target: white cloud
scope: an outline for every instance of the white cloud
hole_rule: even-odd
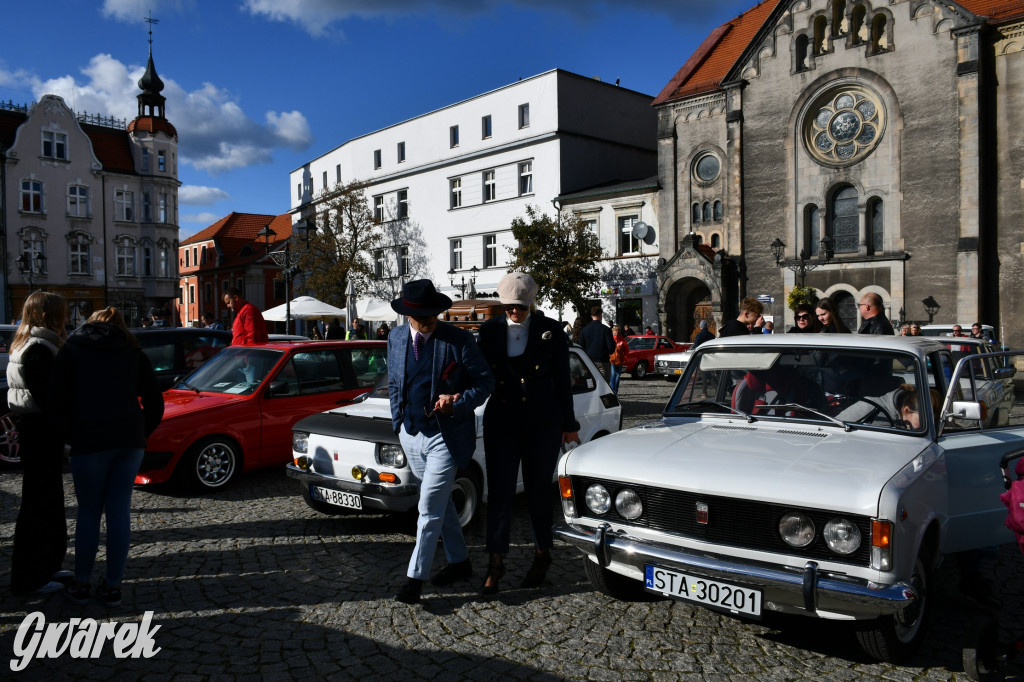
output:
[[[181,218],[182,222],[193,223],[198,223],[206,226],[210,225],[224,217],[225,216],[216,214],[210,212],[203,212],[196,214],[182,215]]]
[[[167,99],[168,118],[179,132],[179,151],[182,162],[212,173],[225,172],[247,166],[270,163],[276,147],[302,151],[314,140],[307,121],[300,111],[282,112],[269,111],[264,114],[264,124],[248,116],[230,92],[211,83],[205,83],[197,90],[187,91],[165,74],[160,77],[166,85],[162,93]],[[138,81],[144,72],[144,65],[125,65],[108,54],[99,54],[82,70],[83,82],[70,75],[44,80],[19,72],[0,71],[0,84],[9,81],[31,90],[35,100],[46,94],[59,94],[74,111],[133,119],[137,114]]]
[[[179,188],[178,197],[180,205],[195,205],[200,206],[211,205],[217,202],[230,199],[230,195],[225,191],[219,188],[194,185],[184,185]]]
[[[101,12],[104,16],[123,21],[136,22],[147,16],[152,12],[156,15],[157,20],[163,13],[172,11],[181,14],[194,7],[194,0],[104,0]]]

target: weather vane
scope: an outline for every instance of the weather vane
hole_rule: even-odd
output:
[[[152,43],[152,28],[154,24],[158,24],[160,20],[152,18],[152,13],[150,9],[147,17],[144,18],[144,21],[149,24],[148,33],[148,41],[151,49]]]

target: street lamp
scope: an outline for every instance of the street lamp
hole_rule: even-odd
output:
[[[770,247],[778,267],[786,267],[799,276],[801,288],[805,285],[806,273],[829,262],[834,256],[834,241],[831,237],[827,236],[820,240],[821,249],[817,260],[813,261],[805,249],[800,252],[798,259],[794,260],[784,260],[785,243],[778,238],[773,241]]]
[[[45,270],[46,258],[40,251],[33,257],[26,252],[21,255],[16,261],[22,275],[27,279],[29,285],[30,295],[34,290],[34,273],[43,274]]]
[[[460,276],[460,283],[455,285],[455,275],[457,274],[454,268],[450,269],[447,274],[449,275],[451,286],[460,290],[460,294],[465,300],[467,288],[471,291],[475,293],[475,284],[479,268],[475,265],[470,269],[471,275],[469,282],[467,284],[464,274]]]
[[[939,304],[931,295],[922,301],[922,302],[929,317],[929,325],[933,322],[935,314],[936,314],[941,306]]]
[[[291,296],[290,295],[290,279],[298,269],[291,264],[290,251],[290,240],[285,242],[283,257],[283,264],[275,257],[279,254],[272,254],[270,246],[271,238],[276,236],[276,232],[267,224],[256,235],[266,241],[267,255],[276,265],[281,267],[281,273],[284,279],[285,287],[286,317],[286,325],[287,333],[292,333],[290,309]]]

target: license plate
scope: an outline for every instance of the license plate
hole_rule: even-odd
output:
[[[676,375],[679,375],[683,373],[683,369],[681,368],[677,368],[672,372]]]
[[[318,486],[310,485],[310,491],[311,497],[315,500],[342,507],[360,510],[362,509],[361,497],[357,494],[345,492]]]
[[[651,565],[645,565],[645,587],[649,591],[738,613],[754,616],[760,616],[762,607],[762,595],[760,590],[744,588]]]

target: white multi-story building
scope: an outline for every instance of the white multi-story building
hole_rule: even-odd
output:
[[[427,251],[426,267],[399,275],[428,278],[456,299],[464,296],[457,285],[475,276],[475,289],[480,294],[492,293],[507,270],[513,218],[524,216],[527,205],[534,204],[550,215],[557,211],[551,202],[558,196],[613,181],[654,176],[657,167],[656,122],[650,96],[596,80],[555,69],[345,142],[290,173],[291,208],[296,221],[310,217],[324,189],[358,180],[366,182],[369,204],[381,220],[406,217],[421,228]]]

